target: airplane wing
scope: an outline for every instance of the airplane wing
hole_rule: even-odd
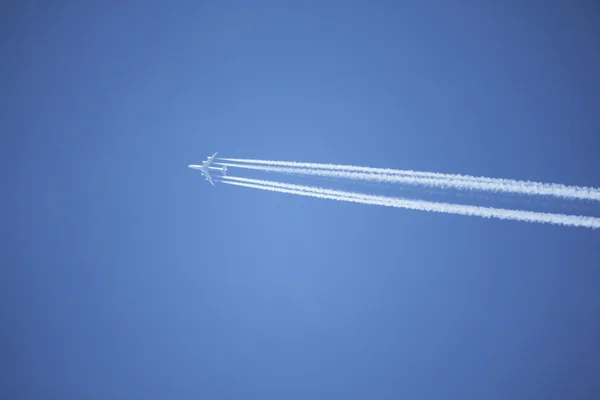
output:
[[[209,181],[211,184],[211,185],[215,186],[210,175],[207,171],[202,170],[202,172],[205,176],[205,179]]]
[[[208,158],[206,162],[207,162],[207,166],[209,166],[212,162],[218,153],[219,152],[215,152],[212,156],[208,157]]]

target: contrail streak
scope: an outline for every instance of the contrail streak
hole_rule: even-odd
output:
[[[514,210],[426,201],[415,200],[375,195],[371,195],[299,185],[230,176],[224,176],[219,179],[226,184],[277,192],[327,199],[365,204],[377,205],[431,212],[447,213],[451,214],[527,222],[544,223],[575,227],[600,228],[600,218],[535,212],[519,210]]]
[[[600,200],[600,192],[596,194],[590,192],[576,191],[571,190],[567,191],[550,186],[532,186],[508,184],[504,182],[450,179],[405,175],[378,174],[372,173],[306,168],[281,167],[262,165],[240,164],[227,162],[215,164],[232,167],[270,172],[329,177],[376,182],[417,185],[442,188],[452,188],[462,190],[476,190],[496,192],[526,194],[531,196],[538,195],[548,195],[566,198],[589,199]]]
[[[380,168],[344,165],[261,160],[225,158],[220,158],[227,163],[219,163],[219,164],[235,166],[241,168],[249,168],[249,166],[239,164],[261,164],[263,169],[272,166],[299,169],[308,169],[320,171],[333,171],[341,173],[365,174],[348,176],[349,179],[357,179],[381,182],[404,183],[445,188],[451,187],[464,190],[474,190],[544,196],[544,195],[567,199],[600,200],[600,188],[595,188],[576,186],[569,186],[561,184],[514,180],[510,179],[489,178],[455,174],[449,174]],[[233,162],[238,164],[230,164],[226,162]],[[258,169],[256,165],[252,169]],[[287,173],[299,173],[288,171]],[[330,175],[318,175],[322,176],[332,176]]]

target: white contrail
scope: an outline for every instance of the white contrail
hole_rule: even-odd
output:
[[[568,199],[579,199],[600,201],[600,188],[595,188],[576,186],[569,186],[561,184],[493,178],[479,177],[455,174],[449,174],[380,168],[344,165],[262,160],[220,158],[224,161],[247,164],[258,164],[299,169],[307,169],[342,172],[347,171],[363,174],[375,175],[384,178],[368,180],[383,182],[408,183],[406,178],[423,179],[420,183],[415,182],[411,184],[441,187],[453,187],[459,189],[476,190],[533,195],[544,195]],[[349,179],[364,179],[358,177]],[[405,180],[398,181],[401,177]],[[219,164],[231,165],[226,163]]]
[[[600,228],[600,218],[559,214],[544,213],[529,211],[502,209],[496,208],[415,200],[375,195],[371,195],[299,185],[230,176],[224,176],[220,178],[223,183],[258,189],[327,199],[408,209],[471,216],[528,222],[544,223],[575,227]]]
[[[505,182],[470,180],[428,177],[412,175],[390,174],[381,174],[361,172],[353,172],[341,170],[329,170],[325,169],[282,167],[262,165],[240,164],[227,162],[215,164],[239,168],[272,172],[329,177],[375,182],[398,183],[443,188],[453,188],[461,190],[476,190],[496,192],[525,194],[530,195],[549,195],[558,197],[594,200],[600,200],[600,192],[573,190],[573,188],[561,189],[551,186],[534,186],[509,184]]]

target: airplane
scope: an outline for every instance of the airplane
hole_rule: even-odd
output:
[[[223,175],[226,175],[227,166],[219,167],[212,167],[210,166],[216,156],[218,151],[211,156],[207,158],[207,160],[202,162],[202,165],[188,165],[188,167],[192,169],[196,169],[201,171],[205,177],[205,180],[207,180],[214,186],[215,186],[210,174],[210,170],[214,170],[221,171]]]

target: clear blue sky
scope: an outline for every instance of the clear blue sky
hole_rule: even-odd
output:
[[[3,87],[1,149],[4,181],[0,294],[0,397],[7,399],[497,399],[600,398],[600,232],[590,230],[417,212],[320,200],[219,185],[213,188],[188,167],[217,150],[221,156],[354,164],[600,186],[600,54],[598,50],[600,8],[591,1],[551,2],[511,1],[237,1],[8,2],[0,18]]]

